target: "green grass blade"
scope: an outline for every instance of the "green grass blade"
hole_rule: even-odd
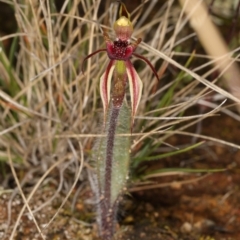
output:
[[[191,146],[189,146],[185,148],[170,152],[164,153],[158,155],[146,157],[135,158],[134,161],[134,162],[133,166],[136,167],[142,162],[147,161],[153,161],[168,157],[172,156],[189,151],[193,149],[198,147],[204,143],[204,141],[197,143]]]

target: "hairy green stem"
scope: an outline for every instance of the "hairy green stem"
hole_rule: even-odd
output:
[[[130,137],[119,135],[122,134],[130,133],[131,125],[131,113],[125,100],[121,107],[115,107],[113,103],[110,104],[105,130],[106,137],[100,139],[96,154],[97,160],[96,164],[97,168],[97,173],[96,177],[97,181],[92,184],[96,184],[94,188],[97,197],[99,201],[98,208],[98,223],[101,237],[105,240],[111,240],[115,232],[116,224],[116,216],[118,208],[118,203],[121,195],[123,194],[128,176],[130,152]]]
[[[109,121],[109,126],[107,136],[106,160],[105,171],[105,177],[104,196],[102,206],[102,217],[101,215],[102,221],[103,235],[106,240],[111,239],[114,233],[114,220],[115,216],[114,216],[116,211],[113,206],[117,204],[116,202],[112,207],[111,202],[111,186],[113,159],[114,137],[115,137],[116,127],[119,114],[120,108],[115,108],[113,105]]]

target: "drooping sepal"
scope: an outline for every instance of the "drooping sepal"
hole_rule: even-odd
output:
[[[113,73],[115,66],[115,61],[113,60],[111,60],[108,65],[106,70],[100,79],[100,93],[103,105],[104,113],[104,125],[106,122],[106,115],[110,99],[111,81],[113,74]]]
[[[132,115],[132,124],[133,126],[134,119],[142,94],[142,90],[143,86],[142,81],[134,68],[134,67],[130,61],[128,59],[126,62],[126,67],[129,84],[131,101]]]

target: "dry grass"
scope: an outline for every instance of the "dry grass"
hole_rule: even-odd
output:
[[[105,53],[88,60],[84,76],[81,71],[81,62],[84,56],[100,48],[105,48],[101,33],[103,29],[108,29],[110,36],[115,38],[111,27],[115,19],[117,11],[117,4],[108,5],[110,1],[106,1],[105,11],[99,11],[100,1],[94,0],[90,1],[84,0],[65,1],[60,11],[56,11],[53,1],[24,1],[20,4],[16,1],[1,1],[10,4],[14,10],[18,27],[17,33],[1,37],[1,42],[15,38],[19,45],[14,48],[16,63],[12,63],[1,48],[0,69],[1,84],[0,97],[1,110],[0,143],[0,156],[11,168],[15,180],[18,184],[13,193],[13,197],[19,191],[24,199],[25,203],[9,239],[13,239],[19,221],[27,206],[29,213],[33,211],[29,203],[36,190],[41,189],[42,182],[55,177],[50,174],[56,169],[59,176],[59,183],[55,194],[62,192],[68,197],[77,183],[80,175],[81,181],[87,181],[86,170],[90,169],[89,162],[91,158],[91,148],[96,137],[101,137],[98,125],[101,120],[102,107],[99,94],[99,80],[108,60]],[[140,105],[133,135],[134,141],[132,148],[145,139],[152,139],[152,145],[165,141],[174,134],[192,135],[208,140],[207,136],[186,132],[189,127],[221,111],[239,119],[239,115],[228,109],[227,104],[233,105],[240,102],[235,96],[223,89],[219,79],[222,73],[215,79],[207,80],[217,69],[212,65],[216,60],[203,54],[196,54],[189,48],[189,44],[196,35],[188,29],[187,20],[180,7],[170,0],[164,3],[159,11],[151,11],[156,7],[157,1],[146,1],[135,9],[132,16],[135,27],[133,39],[141,37],[145,40],[139,47],[138,53],[142,53],[154,64],[160,65],[158,71],[162,78],[162,83],[156,85],[148,67],[139,63],[138,72],[144,83],[143,96]],[[189,109],[200,104],[212,108],[208,113],[187,117],[180,117]],[[27,174],[20,175],[21,168],[28,172],[38,171],[31,182],[34,186],[30,194],[25,191]],[[239,62],[239,56],[234,53],[239,49],[234,48],[229,50],[228,57],[235,62]],[[239,148],[238,146],[219,139],[210,139]],[[163,98],[167,99],[168,104],[162,106],[161,102]],[[141,7],[149,3],[147,12]],[[174,125],[176,130],[170,132],[169,127]],[[6,178],[13,176],[6,172]],[[36,222],[39,232],[42,230]],[[214,101],[218,96],[221,101]],[[224,102],[228,98],[232,101]],[[177,86],[172,88],[177,81]],[[103,12],[101,16],[97,14]]]

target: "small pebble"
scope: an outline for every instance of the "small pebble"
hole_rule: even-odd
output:
[[[182,228],[180,228],[182,233],[190,233],[191,232],[193,228],[192,224],[188,223],[190,222],[186,222],[180,227]]]

